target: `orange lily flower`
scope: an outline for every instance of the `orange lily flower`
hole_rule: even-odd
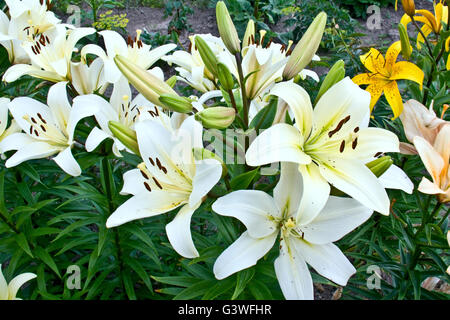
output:
[[[446,124],[439,132],[433,145],[420,136],[416,136],[414,139],[414,144],[427,170],[431,175],[433,182],[428,179],[423,177],[419,185],[418,190],[423,193],[430,194],[437,194],[439,202],[444,203],[450,202],[450,173],[449,169],[450,147],[450,124]]]
[[[442,0],[440,0],[438,4],[434,3],[434,16],[430,11],[422,9],[415,11],[414,20],[423,23],[421,29],[426,38],[432,32],[438,35],[442,28],[442,21],[447,22],[448,20],[448,12],[449,14],[448,6],[444,6],[442,3]],[[400,22],[402,24],[406,27],[411,21],[411,17],[406,14],[404,14]],[[422,35],[418,33],[417,42],[417,46],[420,50],[421,44],[425,41]]]
[[[394,113],[394,119],[398,117],[402,112],[403,108],[403,102],[398,88],[397,81],[402,79],[414,81],[422,87],[424,76],[423,71],[413,63],[405,61],[396,62],[398,56],[401,50],[401,44],[399,40],[390,46],[386,54],[386,58],[376,49],[372,48],[367,54],[360,56],[361,62],[371,73],[359,74],[352,79],[357,85],[368,85],[366,89],[371,95],[370,111],[372,111],[376,103],[384,92],[386,98]]]

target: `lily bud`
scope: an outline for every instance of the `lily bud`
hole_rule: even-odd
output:
[[[379,177],[386,172],[393,163],[393,160],[388,156],[384,156],[367,163],[366,165],[374,174],[375,176]]]
[[[227,91],[232,90],[234,86],[234,82],[233,77],[231,73],[225,64],[221,63],[218,63],[218,77],[221,84],[223,88]]]
[[[303,36],[294,49],[283,71],[283,80],[289,80],[293,78],[300,72],[310,63],[316,52],[321,42],[324,31],[326,24],[327,18],[327,14],[324,12],[320,12],[316,17]]]
[[[222,166],[222,177],[226,176],[226,175],[228,171],[227,167],[221,158],[211,151],[204,148],[194,148],[193,151],[194,157],[196,160],[213,159],[214,159],[220,162]]]
[[[177,81],[177,77],[175,75],[166,80],[166,82],[171,88],[175,88],[173,87],[175,86]]]
[[[168,94],[177,95],[177,93],[173,90],[171,86],[154,75],[148,72],[144,69],[135,64],[124,57],[119,55],[114,56],[114,60],[117,66],[122,73],[135,88],[148,100],[154,104],[159,106],[164,107],[159,100],[159,96],[162,94]]]
[[[415,5],[414,0],[402,0],[402,5],[404,10],[407,15],[411,17],[415,15]]]
[[[399,34],[400,34],[401,48],[401,53],[403,57],[408,61],[410,57],[413,49],[410,43],[409,37],[407,33],[407,31],[404,25],[400,23],[398,26]]]
[[[112,133],[121,143],[135,154],[140,155],[139,147],[138,146],[136,132],[123,124],[119,122],[113,121],[109,121],[108,126]]]
[[[345,64],[343,60],[338,60],[332,67],[329,71],[322,84],[319,90],[319,92],[316,98],[315,103],[317,103],[322,95],[335,84],[344,79],[345,75]]]
[[[217,59],[215,55],[204,39],[203,40],[200,36],[196,36],[195,39],[195,43],[197,50],[198,50],[203,62],[208,70],[212,73],[215,78],[217,78],[218,72],[217,63]]]
[[[254,21],[250,19],[248,22],[246,30],[244,35],[243,42],[243,47],[249,46],[251,44],[251,40],[252,36],[255,37],[255,25]]]
[[[181,113],[186,113],[191,112],[193,108],[191,99],[185,97],[181,97],[177,95],[169,94],[162,94],[159,98],[160,104],[161,104],[167,109]]]
[[[225,107],[211,107],[203,110],[204,111],[199,112],[195,115],[195,119],[200,122],[205,128],[216,129],[224,129],[230,126],[233,122],[235,118],[235,111],[233,108]]]
[[[217,24],[220,36],[225,45],[229,51],[233,54],[240,53],[240,41],[235,27],[225,4],[223,1],[219,1],[216,6],[216,16]]]

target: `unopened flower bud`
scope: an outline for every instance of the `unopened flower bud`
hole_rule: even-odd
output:
[[[222,177],[226,176],[226,175],[228,171],[227,167],[221,158],[211,151],[204,148],[194,148],[193,151],[194,157],[196,160],[213,159],[214,159],[220,162],[222,166]]]
[[[393,160],[388,156],[384,156],[367,163],[366,165],[374,174],[375,176],[379,177],[386,172],[393,163]]]
[[[316,52],[321,42],[325,27],[326,26],[327,16],[325,12],[320,12],[316,17],[303,36],[294,49],[283,71],[283,80],[289,80],[293,78],[300,72],[310,63]]]
[[[250,19],[248,22],[246,30],[244,35],[243,40],[242,46],[244,47],[249,46],[252,42],[252,36],[255,37],[255,25],[254,21]]]
[[[235,111],[233,108],[225,107],[211,107],[203,110],[204,111],[199,112],[195,115],[195,119],[200,122],[205,128],[216,129],[224,129],[230,126],[234,122],[235,116]]]
[[[344,79],[345,75],[345,64],[343,60],[338,60],[332,67],[329,71],[322,84],[319,90],[319,92],[316,98],[315,103],[317,103],[323,94],[335,84]]]
[[[175,75],[166,80],[166,82],[171,88],[175,88],[173,87],[175,86],[177,81],[177,77]]]
[[[203,40],[200,36],[196,36],[195,39],[195,44],[198,51],[201,57],[203,62],[208,70],[208,72],[209,70],[216,79],[218,74],[217,63],[217,59],[215,55],[209,46],[204,39]]]
[[[229,51],[233,54],[240,53],[240,41],[235,27],[225,4],[223,1],[219,1],[216,6],[216,16],[217,24],[220,36],[225,45]]]
[[[409,60],[410,57],[413,49],[410,43],[410,40],[406,29],[404,25],[400,23],[398,26],[399,33],[400,35],[401,49],[401,53],[404,59]]]
[[[414,0],[402,0],[402,5],[404,10],[407,15],[411,17],[415,15],[415,5]]]
[[[160,104],[161,104],[167,109],[181,113],[186,113],[191,112],[193,108],[191,99],[185,97],[181,97],[177,95],[167,94],[162,94],[159,98]]]
[[[177,93],[173,90],[171,86],[146,70],[142,68],[120,55],[115,55],[114,60],[117,66],[122,73],[135,88],[148,100],[154,104],[160,106],[165,107],[160,103],[159,96],[162,94],[168,94],[177,95]]]
[[[225,90],[227,91],[232,90],[234,86],[234,82],[233,77],[231,73],[225,64],[221,63],[218,63],[218,76],[220,83]]]
[[[136,132],[123,124],[119,122],[113,121],[109,121],[108,126],[114,136],[115,137],[126,147],[135,154],[140,155],[139,147],[138,146]]]

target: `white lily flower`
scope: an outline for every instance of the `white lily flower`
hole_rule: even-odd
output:
[[[150,50],[151,46],[143,43],[140,39],[141,30],[136,30],[137,36],[133,39],[128,36],[127,43],[120,34],[114,31],[106,30],[98,33],[103,37],[105,43],[106,53],[102,48],[97,45],[91,44],[84,46],[81,52],[82,57],[84,57],[88,54],[93,54],[101,58],[105,65],[105,77],[106,81],[113,83],[117,82],[122,75],[120,71],[117,67],[114,61],[114,56],[119,55],[129,60],[140,67],[146,70],[148,69],[158,60],[176,47],[176,44],[171,44],[163,45],[152,50]]]
[[[66,87],[66,83],[62,82],[54,85],[50,88],[48,95],[47,105],[28,97],[20,97],[11,101],[8,106],[11,113],[17,123],[25,133],[14,133],[5,138],[0,144],[0,150],[4,152],[12,150],[18,151],[8,159],[5,164],[7,168],[15,166],[25,161],[36,159],[45,158],[57,154],[53,159],[65,172],[73,176],[77,176],[81,174],[81,169],[71,153],[71,148],[74,143],[74,133],[77,123],[84,118],[93,115],[96,111],[95,106],[89,105],[78,105],[71,108],[67,96]]]
[[[58,25],[46,33],[39,36],[33,41],[28,41],[23,43],[23,47],[28,54],[31,60],[31,65],[25,64],[17,64],[10,67],[3,76],[3,80],[7,82],[12,82],[24,75],[29,75],[33,77],[39,78],[53,82],[70,81],[70,66],[72,54],[76,50],[75,46],[80,39],[95,32],[94,28],[84,28],[68,29],[63,25]]]
[[[260,95],[274,83],[282,78],[282,72],[287,60],[286,54],[288,49],[281,45],[276,43],[271,43],[268,47],[263,47],[258,44],[252,44],[243,48],[242,51],[242,66],[244,78],[246,78],[246,96],[251,100]],[[235,58],[225,54],[219,55],[219,61],[225,64],[236,78],[239,79],[239,74]]]
[[[107,88],[108,84],[105,79],[104,72],[104,63],[100,58],[96,58],[89,66],[84,61],[78,62],[71,62],[70,65],[71,82],[76,91],[81,95],[92,94],[98,92],[99,94],[103,94]]]
[[[222,215],[238,218],[248,229],[216,259],[213,270],[217,279],[223,279],[234,273],[252,266],[271,250],[280,234],[280,256],[274,261],[276,276],[286,299],[313,299],[313,284],[307,263],[323,276],[342,286],[346,285],[347,281],[357,271],[334,243],[363,223],[371,216],[372,211],[353,199],[332,196],[320,206],[311,205],[309,198],[322,191],[318,190],[308,190],[298,170],[298,165],[294,163],[282,162],[280,181],[275,188],[273,197],[259,190],[244,190],[236,191],[218,199],[212,206],[213,210]]]
[[[204,198],[219,180],[222,173],[222,167],[219,161],[213,159],[199,160],[194,159],[193,148],[202,148],[202,126],[191,116],[184,121],[179,129],[173,130],[168,129],[159,122],[149,120],[136,123],[135,126],[139,148],[143,161],[137,168],[124,174],[124,184],[121,194],[132,194],[133,196],[116,210],[109,218],[106,224],[108,228],[118,226],[133,220],[159,215],[181,207],[173,221],[166,226],[167,236],[174,249],[181,255],[188,258],[199,257],[191,236],[190,225],[191,218],[196,209],[200,206]]]
[[[0,44],[4,46],[7,50],[9,55],[9,59],[11,63],[30,63],[28,55],[21,45],[22,41],[33,41],[34,39],[61,22],[51,11],[47,11],[47,4],[38,0],[28,0],[22,1],[12,0],[6,0],[9,10],[11,21],[2,10],[0,13]]]
[[[222,54],[232,55],[227,50],[221,38],[216,37],[209,34],[198,34],[189,37],[190,42],[190,53],[182,50],[176,51],[171,55],[161,58],[170,65],[175,64],[179,66],[174,69],[179,73],[178,79],[186,83],[195,89],[203,93],[216,90],[218,89],[215,84],[216,80],[214,76],[206,67],[195,44],[195,37],[200,36],[208,45],[211,50],[216,56],[216,57]]]
[[[7,282],[2,272],[0,263],[0,300],[22,300],[16,297],[19,289],[27,282],[37,277],[34,273],[27,273],[21,274],[12,279],[9,284]]]
[[[8,122],[8,104],[10,103],[10,99],[6,98],[0,98],[0,142],[10,135],[21,131],[21,128],[19,127],[14,119],[11,120],[11,125],[7,128],[6,129]],[[0,147],[0,153],[3,160],[5,159],[3,152]]]
[[[368,128],[370,95],[356,85],[347,77],[328,90],[321,98],[313,110],[310,99],[306,91],[296,84],[287,82],[275,85],[270,93],[284,100],[293,111],[296,122],[294,126],[283,123],[276,124],[258,136],[248,149],[246,156],[247,163],[252,166],[258,166],[281,161],[285,161],[298,163],[307,189],[314,193],[315,204],[319,206],[326,201],[330,190],[329,183],[369,207],[388,216],[390,203],[387,193],[377,178],[364,164],[379,152],[399,152],[399,142],[396,135],[386,130],[378,128]]]
[[[126,78],[122,77],[114,84],[114,88],[109,102],[100,96],[92,94],[77,97],[74,102],[74,106],[79,104],[82,105],[90,105],[95,106],[98,111],[94,115],[101,129],[94,127],[86,141],[86,150],[91,153],[101,142],[108,138],[113,139],[114,143],[112,149],[114,154],[119,157],[122,157],[121,151],[126,149],[129,152],[133,152],[125,147],[113,134],[109,128],[108,123],[111,121],[119,122],[129,128],[134,130],[135,123],[141,120],[141,114],[143,119],[147,119],[162,114],[162,110],[147,100],[140,93],[132,100],[132,92]]]

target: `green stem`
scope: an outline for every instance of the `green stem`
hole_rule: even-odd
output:
[[[248,122],[249,102],[246,95],[246,91],[245,87],[244,78],[242,67],[242,62],[241,57],[239,53],[235,54],[237,65],[241,89],[241,93],[243,104],[243,115],[244,119],[245,130],[248,129]]]
[[[108,201],[108,215],[111,215],[115,210],[113,201],[112,196],[112,186],[114,182],[110,179],[112,176],[112,170],[111,165],[107,157],[102,158],[102,166],[104,178],[106,196]],[[120,243],[120,238],[119,231],[118,227],[113,229],[114,237],[114,241],[116,248],[116,259],[117,257],[119,275],[123,291],[125,291],[125,287],[122,275],[123,271],[123,267],[122,250]]]

